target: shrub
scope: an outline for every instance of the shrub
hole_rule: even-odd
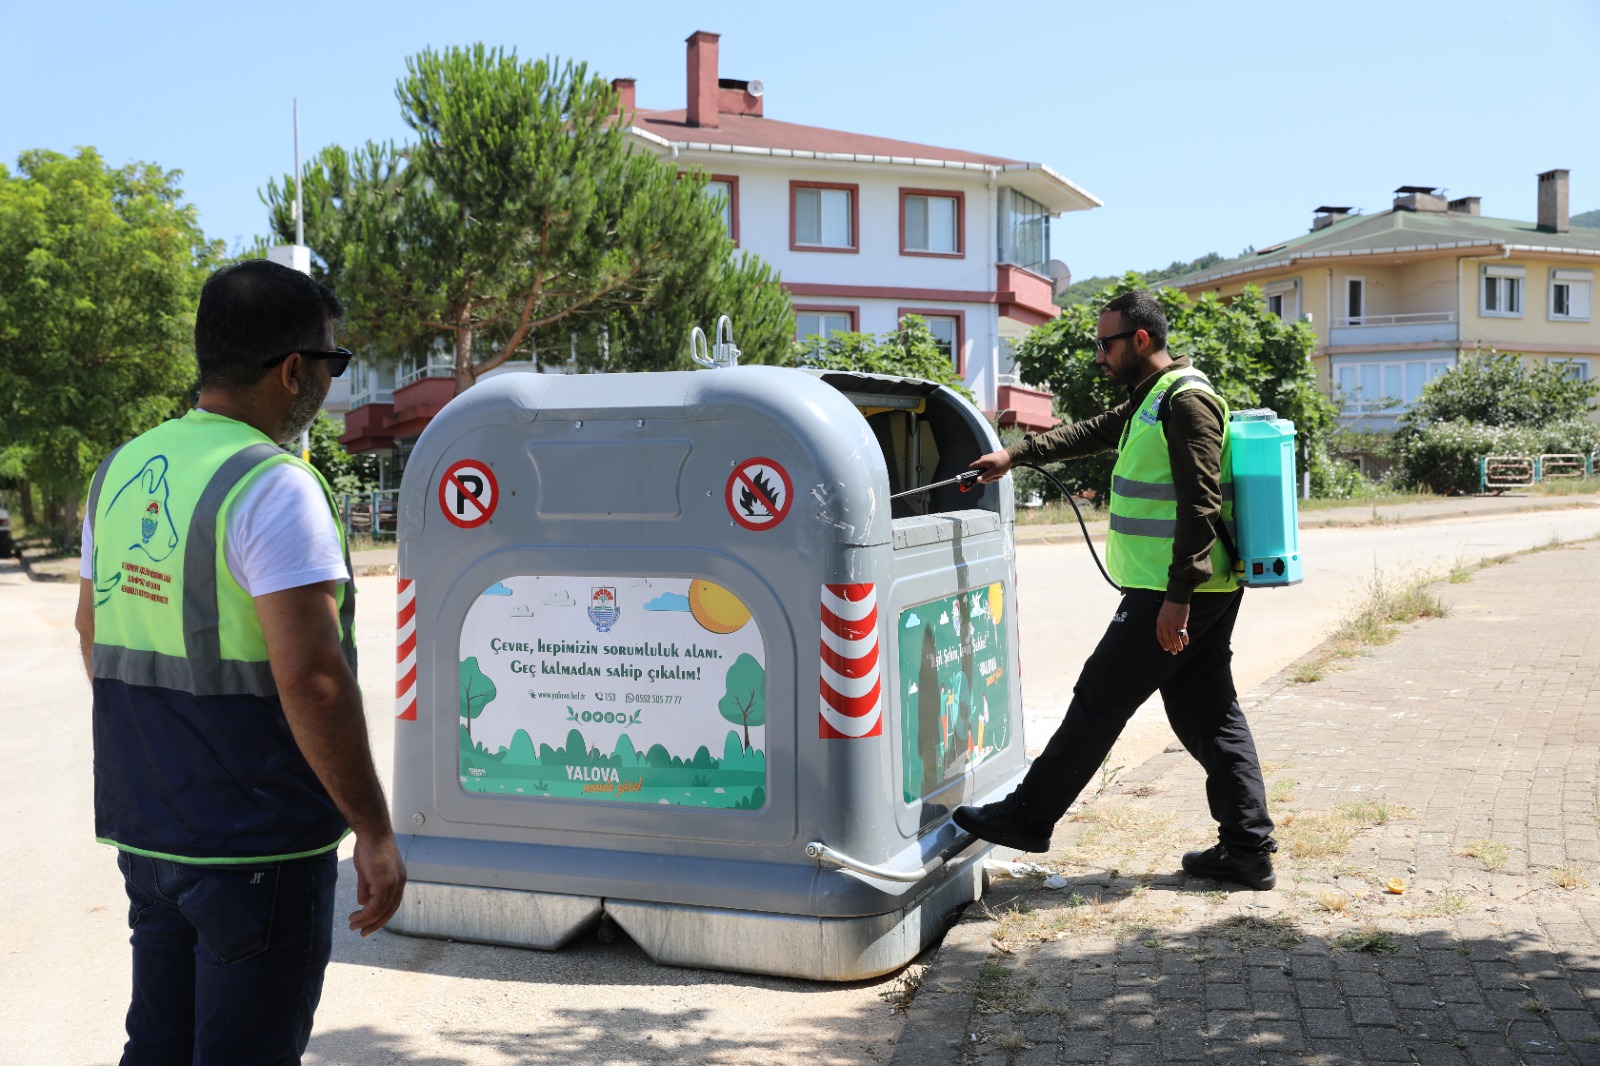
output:
[[[1534,455],[1550,453],[1589,453],[1600,445],[1600,425],[1583,419],[1569,419],[1540,426],[1490,426],[1457,419],[1412,427],[1403,440],[1400,469],[1402,480],[1407,484],[1439,493],[1474,492],[1478,490],[1479,460],[1488,455]]]

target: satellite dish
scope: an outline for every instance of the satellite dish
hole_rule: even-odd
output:
[[[1062,260],[1052,259],[1048,265],[1049,274],[1052,280],[1052,287],[1053,295],[1061,296],[1072,283],[1072,274],[1070,269]]]
[[[748,81],[746,89],[750,96],[759,98],[764,94],[765,88],[764,82],[759,79],[752,79]]]

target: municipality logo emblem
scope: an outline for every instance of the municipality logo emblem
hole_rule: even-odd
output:
[[[1158,413],[1161,401],[1168,389],[1155,394],[1152,402],[1139,412],[1138,419],[1148,425],[1156,425],[1159,419]]]
[[[593,587],[587,615],[599,632],[606,633],[620,620],[620,614],[615,587]]]
[[[152,500],[145,509],[141,522],[141,528],[142,542],[147,545],[157,530],[161,508],[158,501]]]

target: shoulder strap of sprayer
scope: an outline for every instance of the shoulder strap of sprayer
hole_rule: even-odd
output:
[[[1240,563],[1242,559],[1236,544],[1221,519],[1220,514],[1212,522],[1214,533],[1221,542],[1234,564]],[[1158,399],[1156,405],[1156,418],[1165,427],[1168,412],[1170,408],[1168,401],[1175,392],[1181,391],[1181,382],[1176,384]],[[1191,381],[1198,379],[1211,386],[1209,379],[1201,371],[1195,371],[1186,378]],[[1223,432],[1229,432],[1226,424]]]

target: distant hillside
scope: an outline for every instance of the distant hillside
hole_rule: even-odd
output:
[[[1224,261],[1224,257],[1213,251],[1190,262],[1175,261],[1165,268],[1158,268],[1139,272],[1147,283],[1153,284],[1203,269]],[[1119,276],[1098,276],[1076,281],[1056,300],[1057,304],[1064,307],[1088,301],[1094,294],[1119,279]],[[1574,217],[1572,224],[1582,224]],[[1239,254],[1244,254],[1254,250],[1250,248]],[[1592,224],[1600,226],[1600,221]]]
[[[1600,228],[1600,208],[1571,216],[1569,220],[1570,225],[1588,228]]]

